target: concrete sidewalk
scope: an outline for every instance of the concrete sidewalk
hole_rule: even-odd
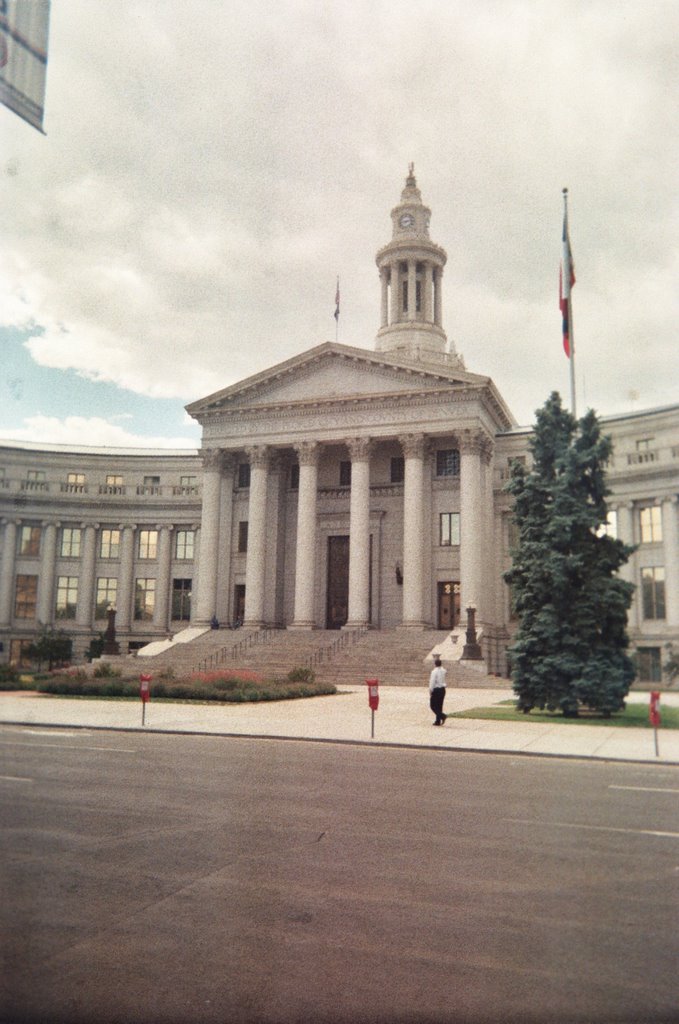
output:
[[[345,688],[336,696],[256,704],[198,705],[149,702],[143,731],[312,740],[536,755],[679,764],[679,730],[658,730],[660,756],[656,756],[652,728],[625,728],[602,725],[511,723],[449,718],[442,728],[433,728],[426,687],[381,687],[379,708],[375,715],[375,737],[371,740],[371,718],[365,685]],[[142,731],[142,702],[129,701],[65,699],[27,693],[0,693],[0,724]],[[444,708],[448,714],[470,708],[490,705],[513,697],[510,689],[455,690],[449,687]],[[627,701],[648,704],[648,693],[631,693]],[[679,693],[663,695],[664,705],[679,706]]]

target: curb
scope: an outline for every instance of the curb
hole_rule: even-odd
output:
[[[13,727],[119,733],[134,735],[163,735],[303,743],[426,751],[508,756],[530,758],[546,758],[562,760],[618,764],[679,767],[679,761],[633,758],[518,750],[511,748],[505,749],[474,747],[461,747],[445,745],[425,745],[406,742],[347,739],[265,734],[220,732],[197,730],[181,730],[166,728],[110,726],[12,721],[3,720],[0,725]]]

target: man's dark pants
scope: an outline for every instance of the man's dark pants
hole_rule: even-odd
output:
[[[446,691],[446,687],[435,687],[431,693],[430,702],[430,707],[436,718],[436,724],[440,724],[444,721],[443,707]]]

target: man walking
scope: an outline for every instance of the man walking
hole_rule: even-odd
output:
[[[443,725],[447,717],[443,712],[443,707],[446,691],[446,671],[442,666],[441,660],[439,656],[435,655],[434,665],[435,666],[430,675],[429,683],[430,699],[430,707],[436,718],[433,725],[438,726]]]

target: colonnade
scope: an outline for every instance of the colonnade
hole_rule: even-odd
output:
[[[409,258],[405,260],[395,258],[380,267],[381,297],[381,326],[386,327],[391,323],[420,320],[442,328],[442,294],[441,289],[442,269],[441,265],[431,260],[420,260]],[[420,310],[418,315],[416,298],[417,272],[418,263],[422,266],[420,279],[422,287]],[[407,310],[404,307],[401,284],[407,280]],[[401,266],[404,262],[407,268],[404,275]]]
[[[491,441],[473,431],[463,431],[458,439],[461,457],[460,476],[462,536],[460,578],[463,607],[474,603],[478,612],[477,621],[482,621],[489,582],[492,515]],[[435,583],[424,578],[425,552],[424,548],[426,496],[428,492],[427,464],[429,439],[422,433],[399,437],[404,457],[403,512],[403,596],[402,625],[421,627],[431,622],[431,588]],[[371,500],[370,461],[375,442],[366,437],[356,437],[345,440],[351,462],[351,482],[349,505],[348,627],[368,626],[370,619],[370,522]],[[315,593],[318,517],[318,466],[323,446],[321,442],[304,442],[294,446],[299,465],[293,615],[288,629],[310,629],[317,625],[315,613]],[[220,521],[225,513],[224,504],[233,489],[234,458],[232,454],[210,449],[204,453],[203,507],[201,525],[201,564],[194,620],[198,625],[209,622],[218,604],[217,562],[220,547]],[[245,567],[245,626],[259,627],[265,624],[264,598],[267,532],[266,519],[268,483],[274,449],[260,446],[244,449],[250,464],[247,553]],[[227,476],[226,489],[220,485]]]
[[[97,562],[97,536],[102,524],[95,522],[68,523],[68,527],[78,527],[81,531],[80,555],[58,560],[59,531],[63,524],[58,520],[40,520],[41,534],[40,555],[32,557],[20,556],[17,551],[18,531],[22,525],[35,525],[35,520],[3,519],[4,534],[0,567],[0,627],[9,627],[14,617],[13,601],[18,559],[21,559],[22,571],[38,578],[35,620],[44,626],[55,623],[56,575],[75,576],[78,582],[75,624],[84,630],[93,628],[97,577],[107,575],[117,579],[116,626],[121,631],[129,631],[134,615],[134,597],[135,577],[147,572],[149,578],[155,580],[154,625],[166,629],[169,623],[172,564],[172,538],[175,527],[170,524],[157,524],[150,528],[158,531],[157,557],[146,562],[135,557],[135,546],[138,524],[120,523],[110,527],[120,531],[119,560],[113,558],[109,566],[105,560]]]

